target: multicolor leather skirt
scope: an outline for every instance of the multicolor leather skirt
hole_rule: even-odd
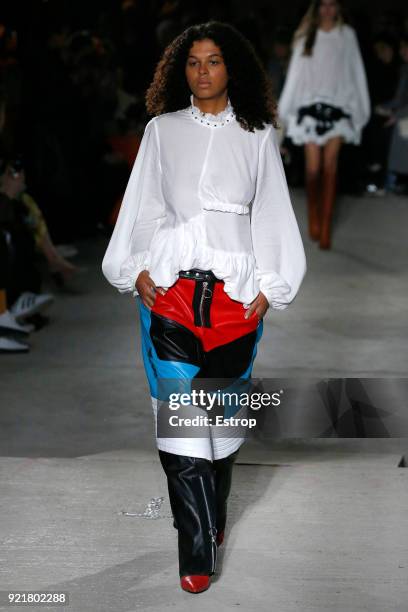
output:
[[[224,281],[215,277],[211,270],[193,269],[179,272],[179,278],[167,291],[165,295],[156,292],[155,302],[151,310],[144,305],[140,296],[136,297],[140,315],[142,356],[148,381],[156,424],[156,441],[158,449],[168,452],[214,460],[229,456],[244,442],[243,437],[215,436],[215,428],[209,427],[205,435],[198,437],[166,437],[157,432],[158,400],[162,399],[160,380],[183,380],[192,383],[201,379],[249,380],[257,350],[257,345],[263,333],[263,321],[254,311],[248,319],[244,317],[246,310],[243,303],[232,299],[224,290]]]

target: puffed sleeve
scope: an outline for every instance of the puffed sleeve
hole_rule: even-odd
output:
[[[355,31],[350,26],[349,31],[349,39],[347,45],[349,56],[349,63],[352,81],[351,86],[353,93],[350,100],[351,112],[353,124],[356,130],[361,130],[369,120],[371,111],[369,93],[366,73]]]
[[[256,262],[256,276],[260,286],[271,307],[275,309],[285,309],[296,296],[306,271],[306,259],[302,240],[291,202],[275,129],[273,126],[269,126],[260,146],[256,187],[251,209],[251,231],[254,255]]]
[[[149,246],[155,230],[165,217],[165,202],[162,190],[159,136],[157,126],[157,120],[155,116],[147,123],[123,198],[116,224],[102,262],[102,270],[105,277],[121,293],[133,292],[133,296],[138,294],[135,285],[137,277],[142,270],[148,269],[150,260]]]
[[[297,109],[297,102],[298,98],[297,91],[301,81],[300,77],[302,72],[302,54],[304,46],[304,38],[302,37],[295,42],[292,52],[284,84],[278,103],[278,115],[283,122],[287,123],[290,115],[295,113]]]

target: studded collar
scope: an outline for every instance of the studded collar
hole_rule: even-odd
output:
[[[192,93],[190,96],[190,106],[188,110],[192,118],[201,124],[207,127],[221,127],[227,125],[232,122],[235,116],[229,97],[225,109],[216,114],[202,112],[198,107],[194,105]]]

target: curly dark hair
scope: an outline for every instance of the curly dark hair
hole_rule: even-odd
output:
[[[155,70],[153,80],[145,94],[146,108],[149,115],[158,115],[179,110],[189,105],[191,92],[185,74],[185,66],[191,47],[196,40],[210,39],[221,49],[228,74],[228,94],[237,120],[243,129],[254,133],[254,128],[264,129],[264,123],[271,123],[277,129],[277,105],[273,93],[272,82],[249,40],[230,24],[214,20],[190,26],[175,38],[164,50]]]

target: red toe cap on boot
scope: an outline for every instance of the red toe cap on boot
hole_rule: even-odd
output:
[[[182,589],[192,593],[198,593],[203,591],[207,589],[210,585],[210,577],[206,575],[190,575],[188,576],[182,576],[180,579]]]

